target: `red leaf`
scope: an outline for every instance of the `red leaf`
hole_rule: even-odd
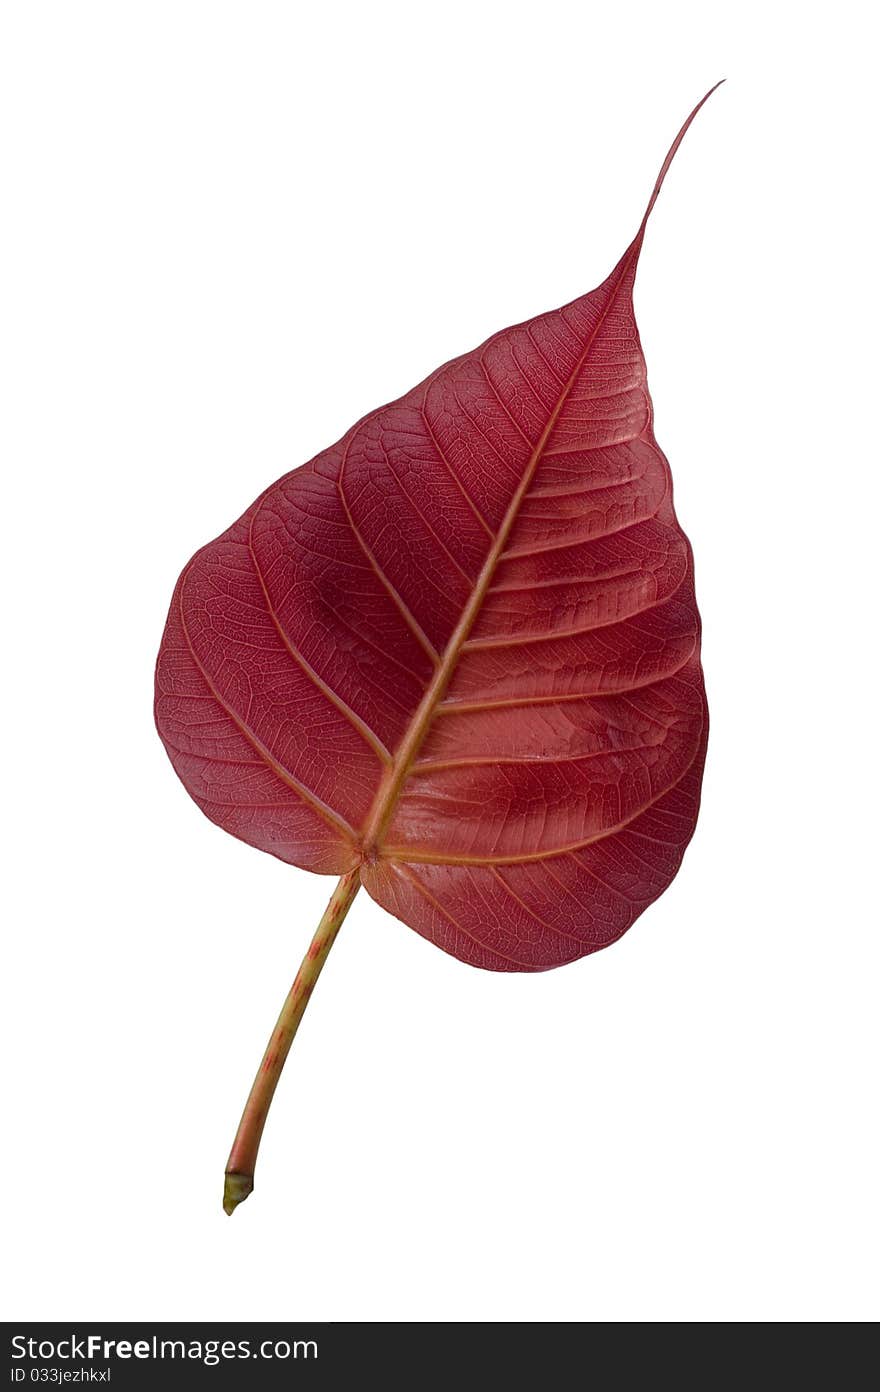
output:
[[[614,941],[675,876],[697,816],[707,728],[690,548],[674,514],[669,467],[656,442],[631,294],[647,216],[693,112],[669,153],[637,237],[600,288],[557,310],[503,331],[354,426],[339,443],[271,486],[225,534],[195,554],[178,581],[157,666],[157,724],[175,769],[209,818],[250,844],[312,871],[340,874],[356,867],[371,896],[437,945],[472,965],[501,970],[539,970],[570,961]]]

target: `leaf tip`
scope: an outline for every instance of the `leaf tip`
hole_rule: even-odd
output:
[[[668,152],[659,173],[633,245],[637,248],[638,253],[647,223],[671,164],[687,132],[698,113],[712,95],[728,79],[722,78],[711,87],[692,110],[679,131]]]

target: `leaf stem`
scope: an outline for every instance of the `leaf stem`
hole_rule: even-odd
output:
[[[292,1043],[315,985],[341,926],[360,886],[360,871],[357,867],[341,877],[322,917],[279,1016],[247,1100],[226,1167],[223,1207],[228,1216],[252,1192],[258,1150],[271,1102]]]

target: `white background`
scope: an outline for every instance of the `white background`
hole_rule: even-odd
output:
[[[4,815],[8,897],[2,1015],[9,1083],[3,1156],[5,1318],[263,1318],[628,1321],[873,1319],[876,1301],[876,594],[877,540],[875,108],[867,5],[506,3],[29,3],[4,4],[1,45]],[[225,1156],[268,1031],[332,885],[238,844],[202,818],[177,781],[151,725],[152,668],[174,579],[193,549],[223,530],[271,480],[338,438],[353,420],[500,327],[556,305],[600,282],[632,236],[666,147],[693,102],[725,75],[681,149],[649,227],[636,294],[660,441],[674,466],[679,514],[694,543],[713,725],[701,823],[676,884],[612,950],[542,976],[485,974],[457,963],[359,896],[309,1010],[267,1127],[255,1194],[230,1222],[219,1208]]]

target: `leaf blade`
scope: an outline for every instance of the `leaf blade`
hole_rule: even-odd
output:
[[[337,445],[271,486],[229,531],[195,556],[179,582],[157,668],[157,723],[179,775],[207,815],[250,843],[308,869],[344,874],[357,864],[370,895],[425,935],[467,961],[499,969],[536,970],[593,951],[617,937],[674,876],[696,819],[707,726],[690,547],[675,518],[669,467],[658,445],[631,293],[646,224],[666,171],[697,106],[669,152],[635,240],[596,291],[498,335],[441,368],[405,396],[363,418]],[[238,776],[221,770],[246,767],[241,738],[264,767]],[[226,719],[207,716],[211,700]]]

